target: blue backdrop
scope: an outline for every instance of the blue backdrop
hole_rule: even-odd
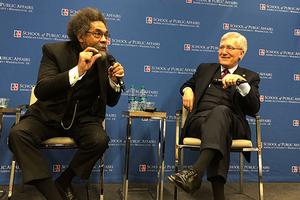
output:
[[[111,35],[110,39],[109,50],[125,68],[126,72],[125,82],[128,89],[131,84],[138,88],[144,85],[147,91],[148,100],[155,101],[159,111],[167,111],[166,176],[174,170],[175,112],[181,105],[181,98],[179,94],[179,88],[184,81],[192,75],[199,63],[206,62],[216,62],[219,39],[227,31],[238,31],[248,38],[249,49],[241,65],[259,73],[261,78],[260,90],[262,103],[260,113],[262,120],[264,181],[300,181],[300,137],[299,132],[300,94],[299,90],[300,80],[299,62],[300,58],[300,2],[292,0],[188,0],[150,0],[101,0],[69,1],[65,0],[39,1],[30,0],[8,1],[0,0],[0,45],[0,97],[10,98],[9,107],[14,107],[18,105],[28,103],[31,89],[35,84],[41,56],[41,46],[45,43],[67,40],[66,27],[69,18],[82,8],[87,6],[99,8],[106,17]],[[153,121],[134,120],[133,125],[132,158],[130,165],[130,180],[149,182],[154,181],[156,172],[157,123]],[[122,111],[127,110],[127,93],[124,92],[117,107],[108,110],[106,117],[106,127],[111,139],[110,147],[105,155],[105,182],[110,183],[122,182],[126,121],[122,115]],[[7,146],[7,138],[10,127],[14,121],[13,116],[4,116],[4,128],[2,134],[0,148],[0,185],[8,183],[12,155]],[[46,153],[50,161],[49,166],[55,177],[67,166],[73,152],[59,153],[54,150]],[[246,163],[246,177],[256,181],[255,155],[252,163]],[[236,155],[232,157],[229,180],[235,181],[237,177],[238,160]],[[95,168],[91,180],[97,181],[99,170],[99,163]],[[191,164],[196,157],[197,153],[190,153],[187,164]],[[249,118],[250,124],[254,125],[254,120]],[[20,181],[20,170],[18,170],[18,181]]]

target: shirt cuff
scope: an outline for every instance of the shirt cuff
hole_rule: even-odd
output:
[[[69,82],[72,87],[74,86],[76,82],[82,79],[85,74],[85,73],[81,76],[79,76],[78,67],[79,66],[75,66],[75,67],[69,70]]]
[[[244,82],[246,83],[242,83],[238,86],[236,86],[236,87],[238,91],[243,97],[247,95],[249,92],[251,88],[251,87],[248,82]]]
[[[120,92],[120,87],[119,83],[115,83],[111,78],[109,78],[109,82],[111,87],[116,91],[114,92]]]

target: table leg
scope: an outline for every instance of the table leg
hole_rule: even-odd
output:
[[[157,192],[156,199],[158,200],[162,200],[163,198],[163,190],[164,172],[164,162],[165,144],[165,136],[166,124],[166,120],[164,119],[162,120],[160,120],[159,137],[158,144],[158,154],[157,152],[158,158],[157,165],[158,169],[157,176]]]
[[[123,192],[122,190],[123,196],[122,200],[127,200],[128,198],[128,183],[129,165],[130,150],[131,134],[131,129],[132,119],[129,117],[128,116],[127,129],[126,145],[125,148],[125,161],[123,183]]]

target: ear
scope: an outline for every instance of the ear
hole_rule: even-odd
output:
[[[77,38],[80,44],[81,43],[85,40],[82,38],[84,38],[82,34],[77,34]]]
[[[244,55],[244,51],[241,51],[240,55],[239,56],[239,61],[243,59]]]

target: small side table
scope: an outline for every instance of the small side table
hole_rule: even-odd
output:
[[[1,139],[1,135],[3,126],[3,115],[14,115],[16,116],[16,120],[15,122],[16,124],[19,123],[20,118],[21,114],[21,109],[19,108],[0,108],[0,137]],[[5,195],[5,191],[1,190],[0,191],[0,198],[4,196]],[[12,188],[9,188],[8,197],[9,195],[12,190]],[[13,161],[14,163],[12,163],[12,167],[16,167],[15,166],[15,161]],[[11,178],[10,180],[12,180]]]
[[[129,165],[130,151],[131,135],[131,131],[132,119],[137,118],[143,118],[159,120],[160,124],[159,129],[159,134],[157,154],[158,155],[157,170],[158,168],[157,175],[157,185],[156,200],[162,200],[163,198],[163,190],[164,170],[164,166],[165,146],[166,124],[166,116],[167,116],[166,112],[155,112],[133,111],[124,111],[123,114],[127,119],[127,130],[125,156],[125,163],[124,170],[122,198],[123,200],[127,200],[128,198],[128,179]]]

